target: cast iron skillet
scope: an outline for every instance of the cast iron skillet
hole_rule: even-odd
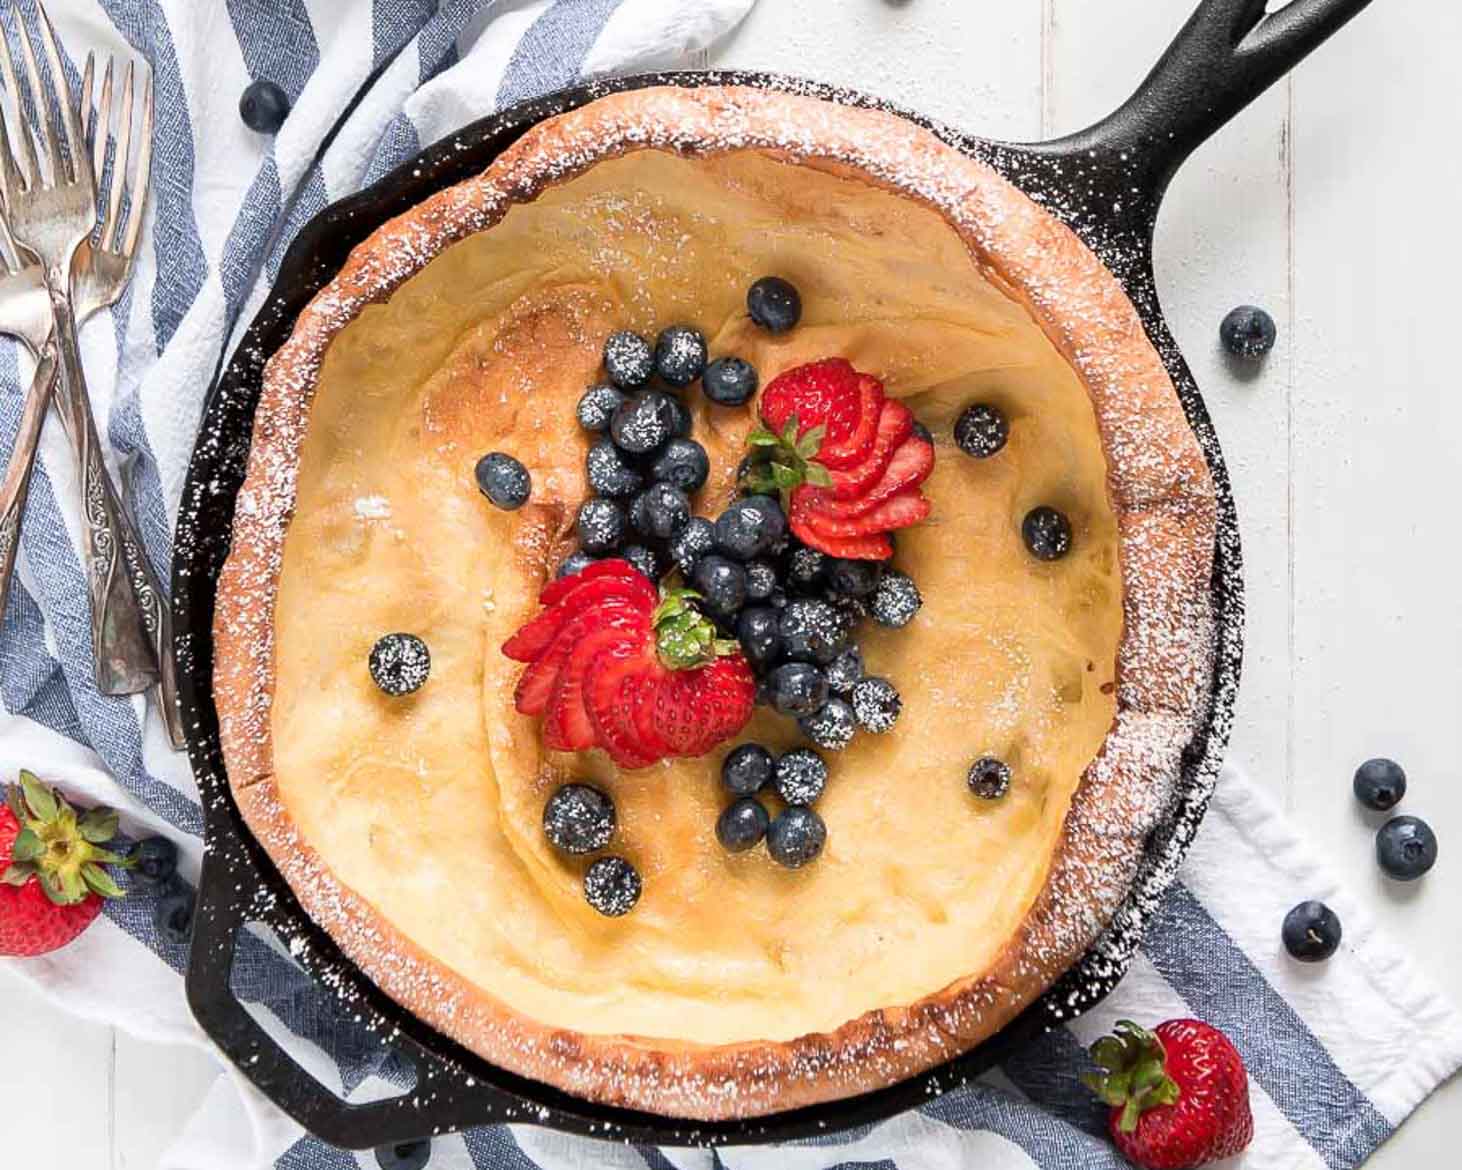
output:
[[[988,162],[1071,226],[1121,280],[1165,363],[1213,472],[1219,500],[1219,536],[1212,586],[1221,639],[1208,718],[1185,752],[1183,785],[1165,821],[1149,840],[1142,872],[1108,933],[1053,988],[999,1035],[944,1066],[883,1090],[854,1098],[742,1122],[694,1123],[599,1106],[494,1068],[412,1017],[374,987],[307,916],[243,824],[228,789],[211,686],[214,592],[229,545],[234,498],[242,482],[264,362],[287,338],[299,311],[373,229],[441,189],[479,172],[530,126],[607,93],[657,85],[742,85],[795,90],[853,106],[880,105],[862,95],[761,73],[677,73],[643,76],[578,87],[489,116],[420,154],[371,187],[326,209],[305,227],[288,251],[271,294],[211,393],[187,479],[174,550],[172,593],[183,712],[209,835],[187,978],[188,1001],[205,1031],[260,1090],[313,1133],[340,1147],[365,1148],[496,1121],[530,1121],[571,1132],[660,1145],[762,1142],[796,1138],[875,1121],[920,1103],[1001,1063],[1016,1046],[1100,1001],[1116,985],[1141,937],[1145,916],[1162,896],[1203,815],[1229,731],[1240,667],[1243,607],[1237,524],[1227,472],[1207,411],[1157,305],[1150,246],[1160,201],[1175,170],[1197,146],[1368,4],[1369,0],[1298,0],[1266,17],[1264,0],[1205,0],[1134,96],[1112,115],[1075,136],[1033,145],[991,144],[897,110],[968,154]],[[349,1011],[416,1065],[418,1085],[404,1097],[348,1106],[294,1063],[243,1007],[229,986],[236,936],[247,921],[272,927],[311,976],[337,990]]]

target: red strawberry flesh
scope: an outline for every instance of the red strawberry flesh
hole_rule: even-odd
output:
[[[915,435],[910,435],[897,449],[882,476],[864,495],[851,499],[839,499],[826,489],[812,488],[807,491],[810,512],[831,517],[851,518],[863,515],[873,510],[878,504],[900,492],[919,487],[933,469],[934,451],[932,444]]]
[[[897,449],[912,434],[914,419],[912,413],[904,404],[895,400],[886,400],[880,410],[876,435],[871,451],[860,464],[850,469],[830,469],[831,491],[835,498],[848,499],[859,497],[880,480],[890,464]]]

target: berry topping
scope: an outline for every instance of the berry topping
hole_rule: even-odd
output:
[[[1389,759],[1378,758],[1365,761],[1356,771],[1353,780],[1353,788],[1356,798],[1366,807],[1376,811],[1387,811],[1394,807],[1405,795],[1407,784],[1406,774],[1400,765]]]
[[[736,620],[736,634],[746,658],[753,668],[758,670],[775,662],[780,655],[782,644],[779,628],[780,624],[778,611],[770,606],[756,606],[743,609]]]
[[[1242,359],[1257,360],[1265,356],[1272,350],[1277,338],[1277,328],[1271,315],[1263,309],[1254,306],[1244,305],[1236,308],[1226,315],[1220,326],[1220,339],[1225,349],[1231,354]]]
[[[677,397],[673,395],[666,395],[670,403],[670,411],[672,419],[671,438],[687,438],[693,430],[693,421],[689,408]]]
[[[32,773],[21,770],[19,785],[5,788],[0,798],[0,956],[30,957],[54,951],[78,937],[99,915],[103,898],[122,898],[123,891],[103,866],[133,864],[105,848],[117,833],[118,815],[107,808],[73,809],[66,800]]]
[[[848,624],[842,614],[829,603],[816,599],[803,598],[793,600],[781,611],[780,631],[783,642],[783,652],[788,659],[828,664],[845,649],[849,633]]]
[[[1052,561],[1060,559],[1070,550],[1072,539],[1070,523],[1062,513],[1048,506],[1038,506],[1027,513],[1022,523],[1022,536],[1029,551],[1039,560]]]
[[[640,491],[644,483],[644,478],[625,458],[612,441],[606,437],[592,444],[586,456],[587,477],[590,488],[598,495],[611,498],[627,498]]]
[[[373,1152],[379,1170],[424,1170],[430,1160],[432,1147],[430,1140],[414,1140],[378,1147]]]
[[[737,853],[746,851],[757,845],[766,834],[770,821],[769,815],[762,804],[751,796],[745,796],[726,807],[717,819],[715,830],[717,839],[728,852]]]
[[[555,574],[556,578],[561,578],[579,573],[598,559],[583,551],[576,551],[565,559],[559,566]]]
[[[770,496],[754,495],[734,501],[715,522],[716,542],[721,549],[740,560],[747,560],[771,552],[786,534],[786,517],[777,501]]]
[[[522,463],[512,456],[502,452],[494,452],[483,456],[475,465],[475,478],[480,491],[494,505],[505,510],[516,510],[526,503],[531,493],[531,477]]]
[[[131,856],[135,869],[135,875],[142,885],[157,887],[165,885],[176,873],[178,857],[177,847],[171,839],[160,836],[151,836],[138,842]]]
[[[581,505],[576,522],[576,531],[583,550],[594,555],[603,555],[613,551],[625,540],[627,525],[626,513],[623,507],[612,499],[590,498]]]
[[[790,805],[811,805],[817,800],[825,789],[828,777],[828,768],[824,760],[813,750],[798,747],[780,756],[775,766],[774,783],[781,798]]]
[[[381,691],[394,697],[401,697],[417,691],[427,680],[430,670],[430,655],[426,644],[417,636],[407,633],[392,633],[381,637],[372,648],[368,661],[369,674]]]
[[[701,595],[707,609],[714,614],[727,618],[734,616],[746,600],[746,570],[739,564],[722,556],[712,554],[700,558],[696,563],[691,576],[692,582]]]
[[[664,329],[657,339],[654,352],[654,366],[661,379],[671,386],[683,388],[700,377],[705,369],[708,355],[706,339],[702,333],[690,326],[676,325]]]
[[[615,412],[625,401],[625,394],[613,385],[601,384],[590,387],[580,399],[576,409],[576,417],[581,427],[592,432],[602,432],[607,429]]]
[[[642,884],[640,875],[630,863],[621,857],[609,856],[598,859],[590,865],[585,873],[583,884],[585,899],[591,907],[607,917],[619,917],[631,911],[640,899]]]
[[[747,578],[747,596],[749,600],[763,601],[771,597],[778,585],[777,573],[773,565],[765,561],[751,561],[745,566]]]
[[[767,678],[771,704],[782,714],[792,716],[808,715],[816,711],[826,702],[828,695],[827,679],[821,670],[809,663],[789,662],[775,668]]]
[[[154,912],[155,925],[163,938],[174,945],[183,946],[189,944],[194,920],[195,898],[193,891],[180,881],[175,881],[168,886],[158,899]]]
[[[1399,816],[1387,821],[1377,833],[1376,844],[1377,860],[1382,870],[1391,878],[1401,881],[1414,881],[1426,874],[1435,864],[1438,852],[1438,843],[1434,832],[1426,822],[1415,816]]]
[[[710,521],[700,517],[694,517],[675,535],[670,544],[670,553],[676,564],[687,577],[693,573],[696,565],[701,558],[712,552],[715,546],[714,527]]]
[[[1197,1166],[1236,1155],[1250,1144],[1254,1131],[1246,1069],[1231,1042],[1212,1026],[1192,1018],[1166,1021],[1150,1033],[1128,1020],[1117,1021],[1115,1034],[1096,1041],[1089,1051],[1102,1072],[1084,1074],[1081,1079],[1110,1107],[1108,1129],[1121,1154],[1139,1166],[1165,1170]]]
[[[1009,424],[1004,414],[996,407],[986,404],[974,404],[967,407],[959,416],[954,426],[954,439],[961,450],[972,457],[979,459],[990,458],[1004,448],[1009,435]]]
[[[603,361],[608,378],[613,385],[624,390],[634,390],[644,386],[649,380],[654,370],[653,349],[647,340],[630,331],[616,331],[606,339],[603,351]]]
[[[770,752],[760,744],[745,743],[732,750],[725,758],[722,765],[721,776],[723,784],[728,791],[739,796],[749,796],[755,794],[771,783],[774,772],[774,760]]]
[[[1337,949],[1342,937],[1342,928],[1338,916],[1324,903],[1317,901],[1305,901],[1296,906],[1283,918],[1282,939],[1288,953],[1297,960],[1304,962],[1318,962],[1329,958]]]
[[[799,545],[794,548],[788,560],[788,579],[790,584],[805,591],[811,591],[819,582],[829,562],[827,555],[817,549]]]
[[[851,742],[855,733],[857,722],[853,708],[844,700],[837,698],[829,698],[826,703],[813,714],[799,719],[799,727],[817,746],[827,750],[838,751],[847,747]]]
[[[652,548],[637,544],[624,547],[620,555],[634,567],[652,581],[658,582],[664,571],[659,554]]]
[[[833,692],[846,695],[852,691],[854,687],[864,676],[865,668],[861,652],[857,646],[851,646],[836,657],[825,669],[825,673],[829,687]]]
[[[992,757],[982,757],[974,762],[969,769],[967,780],[970,790],[977,796],[990,801],[1001,799],[1008,791],[1011,783],[1011,769],[1003,762]]]
[[[836,594],[846,597],[866,597],[874,591],[880,578],[880,568],[875,562],[839,559],[832,562],[827,573],[828,586]]]
[[[875,621],[884,626],[892,628],[901,628],[910,622],[922,607],[922,598],[914,581],[907,575],[897,570],[889,570],[881,578],[870,600],[870,612]]]
[[[289,97],[285,90],[277,84],[268,80],[256,80],[245,88],[239,102],[239,116],[249,129],[262,134],[275,134],[281,129],[290,111],[291,105]]]
[[[756,394],[759,382],[757,371],[750,363],[738,357],[721,357],[710,363],[702,376],[702,387],[706,397],[719,404],[726,406],[742,406]]]
[[[545,806],[543,816],[544,832],[551,844],[569,854],[587,854],[605,848],[612,837],[616,824],[616,812],[611,798],[599,789],[584,784],[570,783],[557,788]]]
[[[811,809],[799,806],[790,806],[774,818],[767,829],[767,850],[773,860],[785,868],[797,869],[816,859],[822,851],[826,841],[827,831],[823,820]]]
[[[747,311],[753,322],[760,327],[774,334],[787,332],[798,324],[803,309],[799,292],[791,283],[777,276],[767,276],[761,278],[751,285],[747,294]]]
[[[694,440],[683,438],[672,438],[657,456],[651,468],[651,474],[655,480],[666,482],[687,493],[695,492],[705,484],[710,470],[709,458],[703,446]]]
[[[686,491],[667,482],[655,482],[636,501],[643,500],[643,522],[647,530],[645,534],[661,540],[669,540],[690,521],[691,507]]]
[[[742,729],[752,713],[756,681],[735,643],[720,638],[714,625],[694,605],[700,596],[688,590],[669,590],[661,596],[649,580],[623,559],[614,558],[593,563],[576,575],[551,582],[539,596],[544,609],[502,646],[505,656],[528,664],[515,691],[515,708],[524,715],[542,715],[544,745],[558,751],[581,751],[600,746],[624,769],[641,768],[668,756],[700,756]]]
[[[852,690],[850,703],[858,724],[871,733],[881,734],[890,730],[897,721],[901,710],[901,698],[896,688],[886,678],[870,677],[857,682]]]
[[[610,434],[616,446],[625,453],[638,456],[647,455],[657,450],[676,434],[680,424],[677,408],[678,404],[670,395],[658,390],[646,390],[637,393],[628,399],[615,411],[610,424]]]

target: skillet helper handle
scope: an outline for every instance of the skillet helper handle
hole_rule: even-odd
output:
[[[1035,147],[1037,153],[1064,156],[1093,152],[1124,155],[1137,167],[1136,186],[1147,196],[1154,211],[1173,174],[1194,150],[1361,11],[1372,0],[1293,0],[1266,15],[1266,0],[1203,0],[1146,79],[1119,109],[1084,131]]]

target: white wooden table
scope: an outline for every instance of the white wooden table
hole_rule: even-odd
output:
[[[1462,391],[1456,363],[1462,242],[1455,219],[1462,174],[1462,114],[1455,52],[1462,43],[1462,8],[1450,0],[1377,0],[1372,8],[1200,152],[1174,182],[1158,232],[1157,270],[1167,315],[1213,411],[1232,472],[1243,529],[1249,613],[1244,680],[1231,756],[1267,783],[1431,973],[1462,1002],[1462,796],[1458,722],[1462,704],[1462,611],[1457,604],[1458,528],[1452,474],[1462,458]],[[806,74],[880,94],[983,135],[1021,141],[1074,130],[1114,107],[1142,77],[1190,11],[1194,0],[765,0],[711,61]],[[215,1075],[204,1054],[148,1047],[116,1029],[65,1018],[7,980],[0,987],[0,1037],[26,1061],[0,1061],[0,1101],[25,1100],[26,1132],[6,1127],[6,1164],[38,1162],[51,1134],[63,1133],[74,1162],[116,1169],[152,1167]],[[1405,809],[1427,817],[1442,838],[1438,869],[1415,888],[1387,885],[1371,862],[1371,829],[1348,792],[1354,765],[1376,753],[1399,758],[1412,778]],[[1457,1162],[1443,1142],[1462,1131],[1462,1079],[1437,1094],[1370,1164],[1378,1169],[1434,1170]],[[1279,322],[1280,342],[1256,379],[1236,381],[1216,347],[1217,322],[1239,302],[1265,305]]]

